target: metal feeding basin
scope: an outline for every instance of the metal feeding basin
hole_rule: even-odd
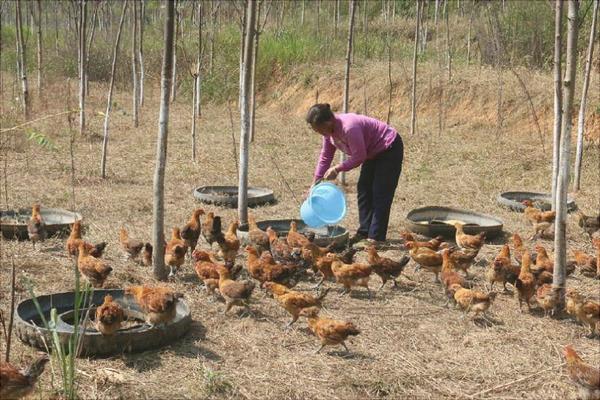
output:
[[[445,207],[430,206],[416,209],[409,212],[406,218],[408,227],[413,232],[430,237],[434,237],[440,235],[444,237],[453,239],[455,235],[456,230],[453,224],[459,222],[465,224],[464,229],[465,233],[470,234],[476,234],[482,232],[486,232],[486,238],[492,238],[501,234],[503,227],[503,222],[495,217],[470,211],[453,208]]]
[[[297,225],[298,231],[302,233],[307,233],[311,232],[315,233],[314,243],[323,247],[330,245],[331,243],[335,243],[335,247],[342,247],[346,245],[349,235],[349,233],[347,229],[339,225],[327,226],[320,228],[309,228],[302,220],[283,219],[281,220],[266,220],[257,222],[257,225],[260,229],[265,230],[270,226],[277,232],[280,237],[285,237],[288,233],[291,221],[296,221]],[[248,226],[240,226],[237,233],[240,238],[245,241],[247,239],[248,231]]]
[[[193,196],[199,201],[207,204],[211,204],[234,208],[238,205],[238,186],[205,186],[197,188],[193,192]],[[252,187],[248,187],[248,206],[253,207],[275,202],[275,198],[272,190],[266,188]]]
[[[164,327],[156,327],[152,328],[144,322],[144,314],[131,296],[124,296],[122,289],[111,289],[109,290],[94,290],[91,296],[81,311],[81,320],[89,307],[90,320],[85,326],[81,356],[105,356],[130,352],[137,352],[161,347],[182,337],[189,329],[191,322],[191,316],[189,307],[185,301],[180,299],[177,304],[176,318]],[[46,350],[41,335],[47,343],[51,343],[51,331],[46,329],[32,299],[28,299],[20,303],[17,307],[15,315],[15,330],[17,335],[25,344],[41,349]],[[49,321],[51,309],[56,307],[58,316],[57,329],[61,342],[66,343],[73,333],[73,312],[74,292],[66,292],[36,297],[45,319]],[[127,321],[123,323],[123,327],[112,336],[104,336],[94,328],[93,320],[95,316],[95,308],[103,303],[105,294],[110,294],[123,308],[127,317]]]
[[[31,209],[22,208],[17,210],[0,211],[0,230],[4,238],[9,239],[15,239],[24,240],[28,239],[27,226],[29,220],[31,216]],[[70,227],[73,223],[82,219],[80,214],[70,211],[61,209],[47,208],[42,207],[40,211],[42,218],[45,223],[47,232],[49,236],[58,235],[69,235]]]
[[[524,212],[525,206],[521,203],[525,200],[532,200],[534,207],[535,207],[543,211],[547,211],[551,209],[552,201],[551,195],[552,194],[520,191],[508,191],[500,194],[497,199],[497,202],[501,205],[517,212]],[[569,212],[578,209],[572,197],[567,197],[567,209]]]

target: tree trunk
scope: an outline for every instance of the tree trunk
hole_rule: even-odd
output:
[[[585,113],[587,102],[587,94],[589,86],[590,76],[591,71],[594,47],[594,41],[596,38],[596,25],[600,0],[594,0],[594,8],[586,61],[585,68],[583,87],[578,119],[578,128],[575,166],[574,183],[574,190],[580,190],[581,171],[582,167],[583,149],[585,118]]]
[[[579,1],[568,1],[568,8],[566,69],[563,84],[563,94],[564,102],[562,112],[562,129],[560,148],[560,164],[558,177],[555,228],[555,247],[554,258],[555,262],[553,280],[553,292],[557,300],[554,311],[562,310],[564,306],[564,298],[566,279],[566,259],[567,255],[566,238],[567,195],[569,180],[569,156],[572,121],[571,115],[573,104],[577,63],[578,14]]]
[[[140,12],[139,25],[138,53],[139,73],[139,107],[142,107],[144,103],[144,93],[145,71],[143,53],[143,37],[144,31],[145,9],[145,0],[141,0]]]
[[[339,0],[335,0],[334,3],[334,11],[333,15],[334,23],[334,38],[337,38],[338,31],[339,11],[340,3],[339,5]]]
[[[249,146],[250,124],[250,100],[252,96],[251,89],[251,72],[252,58],[254,54],[252,47],[254,42],[255,24],[257,4],[256,0],[247,0],[246,5],[245,32],[243,74],[242,98],[240,122],[241,126],[240,143],[240,163],[238,193],[238,219],[240,224],[247,224],[248,220],[248,182]]]
[[[171,97],[170,101],[173,102],[176,100],[177,88],[177,50],[179,33],[180,25],[180,13],[178,9],[179,3],[180,0],[173,0],[175,4],[175,26],[173,50],[172,55],[173,59],[172,64],[171,93]]]
[[[355,16],[356,4],[357,0],[350,0],[349,21],[348,35],[345,70],[344,85],[343,112],[348,114],[349,110],[349,93],[350,71],[352,54],[354,21]],[[345,172],[341,170],[340,174],[340,180],[342,185],[346,185],[346,179]],[[346,156],[342,151],[340,159],[342,163],[346,160]]]
[[[138,115],[138,84],[137,61],[137,49],[138,13],[137,11],[138,7],[137,0],[133,0],[133,6],[131,9],[131,35],[132,33],[131,42],[131,52],[132,74],[132,116],[134,127],[138,127],[139,122]]]
[[[554,115],[553,138],[553,157],[552,180],[552,209],[556,210],[557,188],[560,158],[560,144],[561,140],[562,112],[561,70],[562,58],[562,28],[563,0],[556,0],[555,19],[554,63],[553,71],[554,73]]]
[[[306,0],[302,0],[301,11],[301,26],[304,27],[305,13],[305,6]]]
[[[252,49],[253,53],[252,60],[251,69],[250,76],[251,74],[250,93],[250,129],[249,127],[250,142],[254,142],[255,126],[255,121],[256,99],[255,93],[256,75],[256,65],[258,54],[259,39],[261,31],[260,30],[260,18],[261,8],[263,1],[260,1],[257,6],[255,26],[254,42]]]
[[[37,0],[36,4],[37,6],[38,21],[37,22],[37,83],[38,97],[41,97],[43,91],[42,84],[42,22],[42,13],[41,0]]]
[[[120,40],[128,2],[123,2],[121,17],[113,51],[113,59],[111,69],[111,74],[108,94],[106,111],[104,116],[103,135],[103,140],[101,162],[101,176],[104,180],[106,177],[106,171],[107,149],[109,137],[109,120],[112,107],[112,100],[115,80],[116,68],[118,61],[118,55]]]
[[[86,58],[86,36],[87,14],[87,0],[80,0],[80,17],[79,30],[80,62],[79,68],[80,68],[79,74],[80,82],[79,98],[80,118],[79,124],[80,126],[80,134],[83,135],[85,130],[86,123],[85,114],[85,94]]]
[[[202,2],[198,2],[198,7],[198,42],[196,70],[193,74],[194,83],[193,83],[192,128],[191,134],[192,146],[192,161],[195,162],[197,157],[196,150],[196,140],[197,120],[200,114],[200,90],[201,84],[200,80],[202,47],[202,37],[201,33],[202,21]]]
[[[153,269],[154,277],[159,280],[165,279],[167,274],[164,263],[165,242],[164,233],[164,178],[166,165],[169,116],[169,103],[170,91],[172,87],[170,82],[173,76],[175,15],[175,4],[171,1],[166,2],[167,14],[164,31],[164,47],[162,68],[161,75],[161,90],[158,133],[157,144],[156,163],[153,186]]]
[[[222,3],[218,2],[215,8],[212,12],[212,23],[210,47],[209,70],[211,75],[213,74],[214,66],[214,58],[215,42],[215,38],[217,31],[217,18],[219,10],[221,4]]]
[[[21,82],[23,112],[26,120],[29,119],[30,102],[27,78],[26,57],[26,53],[25,44],[23,38],[21,3],[21,1],[16,1],[16,28],[17,50],[17,66],[19,78]]]
[[[417,60],[418,56],[419,36],[419,24],[421,9],[420,4],[420,0],[416,0],[416,16],[415,39],[413,57],[412,86],[411,109],[411,124],[410,131],[411,135],[416,134],[416,98],[417,76]],[[436,4],[436,11],[437,9],[437,2]]]
[[[386,122],[389,126],[390,122],[392,109],[393,82],[392,82],[391,59],[391,45],[389,39],[389,35],[386,40],[387,44],[388,56],[388,88],[389,92],[388,105],[388,109]]]
[[[449,11],[447,8],[448,1],[446,1],[444,7],[445,20],[446,32],[446,39],[447,61],[447,65],[448,81],[452,81],[452,60],[451,45],[450,38],[449,15]]]
[[[97,4],[95,7],[92,19],[92,24],[88,42],[87,44],[86,57],[86,65],[89,65],[89,63],[91,48],[94,38],[97,19],[97,15],[99,10],[100,4]],[[85,86],[85,95],[87,96],[89,92],[89,78],[87,69],[86,67]]]
[[[317,0],[317,15],[316,24],[317,22],[316,29],[316,35],[318,39],[320,32],[320,16],[321,4],[321,0]]]
[[[245,11],[242,17],[242,21],[240,27],[240,42],[239,65],[239,85],[238,104],[238,108],[241,112],[243,97],[243,91],[244,83],[243,81],[244,77],[245,45],[246,29],[247,15]],[[243,0],[244,4],[249,0]]]
[[[427,18],[428,12],[429,2],[423,2],[422,6],[421,17],[421,24],[420,22],[421,30],[421,53],[425,53],[426,49],[427,42],[428,30]]]
[[[467,65],[470,65],[471,53],[471,38],[473,19],[475,6],[476,6],[475,0],[472,0],[471,9],[470,8],[469,18],[469,22],[467,40]]]

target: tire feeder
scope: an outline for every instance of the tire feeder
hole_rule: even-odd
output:
[[[193,192],[193,196],[199,201],[203,203],[216,205],[233,208],[237,207],[238,203],[238,186],[204,186],[195,189]],[[266,188],[252,187],[248,187],[248,206],[253,207],[271,203],[275,203],[275,198],[272,190]]]

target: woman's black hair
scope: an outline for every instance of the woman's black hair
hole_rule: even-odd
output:
[[[320,103],[312,106],[309,110],[307,114],[306,119],[307,123],[314,125],[319,125],[330,120],[334,119],[334,115],[329,104],[325,103]]]

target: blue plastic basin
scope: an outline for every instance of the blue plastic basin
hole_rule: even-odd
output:
[[[346,201],[345,196],[342,190],[334,184],[329,182],[325,182],[314,186],[311,190],[309,195],[302,205],[300,211],[302,220],[310,227],[315,228],[321,227],[327,225],[333,225],[339,223],[344,217],[346,213]]]

